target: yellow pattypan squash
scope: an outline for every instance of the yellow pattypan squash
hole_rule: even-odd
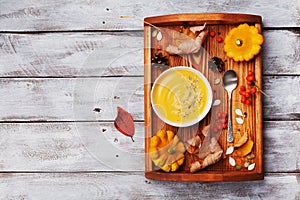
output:
[[[174,134],[175,133],[169,130],[161,130],[156,133],[157,134],[152,137],[150,141],[150,149],[149,147],[150,153],[150,157],[155,165],[162,169],[162,170],[166,172],[175,171],[183,164],[184,160],[184,154],[185,148],[183,143],[179,140],[178,136]]]
[[[233,58],[235,62],[236,61],[248,61],[251,59],[260,52],[264,39],[262,35],[258,33],[258,29],[254,26],[249,26],[249,25],[245,23],[238,26],[238,27],[234,28],[229,32],[224,41],[224,50],[229,58]]]

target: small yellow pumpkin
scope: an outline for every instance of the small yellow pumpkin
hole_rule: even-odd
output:
[[[245,23],[238,26],[238,27],[234,28],[229,32],[224,41],[224,50],[229,58],[233,58],[235,62],[236,61],[248,61],[250,60],[261,51],[261,45],[263,44],[264,40],[264,39],[262,35],[258,33],[258,29],[254,26],[249,26],[249,25]]]
[[[175,135],[173,131],[167,130],[160,130],[151,138],[150,143],[149,154],[151,159],[155,165],[163,170],[163,171],[168,172],[172,171],[173,172],[179,169],[179,167],[183,164],[184,160],[184,156],[185,148],[184,144],[179,139],[177,135]]]

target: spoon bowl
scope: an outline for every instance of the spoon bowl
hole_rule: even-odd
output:
[[[224,74],[222,78],[222,84],[225,90],[227,91],[228,95],[228,124],[227,141],[229,142],[233,142],[234,139],[232,129],[231,111],[231,100],[232,92],[237,86],[238,82],[238,78],[236,73],[232,70],[227,70]]]

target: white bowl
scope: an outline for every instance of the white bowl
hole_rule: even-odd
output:
[[[195,124],[200,121],[206,116],[210,109],[212,105],[212,90],[210,85],[208,81],[204,75],[200,72],[197,70],[193,68],[182,66],[178,66],[176,67],[172,67],[160,74],[153,84],[150,96],[151,100],[151,103],[154,111],[161,120],[170,125],[178,127],[186,127]],[[207,94],[207,98],[206,102],[202,102],[206,105],[203,105],[202,111],[199,115],[195,115],[195,117],[187,121],[183,122],[181,122],[171,121],[164,116],[158,109],[157,107],[159,106],[158,102],[154,102],[154,90],[157,85],[160,84],[164,83],[166,85],[171,79],[167,77],[176,70],[186,70],[192,72],[192,74],[197,76],[197,79],[201,80],[203,84],[206,88]]]

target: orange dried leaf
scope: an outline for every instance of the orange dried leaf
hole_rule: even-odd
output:
[[[244,133],[242,136],[240,132],[238,132],[235,134],[234,143],[234,147],[239,147],[245,144],[250,136],[248,136],[249,134],[248,132],[244,132]]]
[[[248,139],[246,143],[237,149],[237,155],[241,157],[243,157],[249,154],[252,150],[254,143],[250,136],[250,129],[247,130]]]

